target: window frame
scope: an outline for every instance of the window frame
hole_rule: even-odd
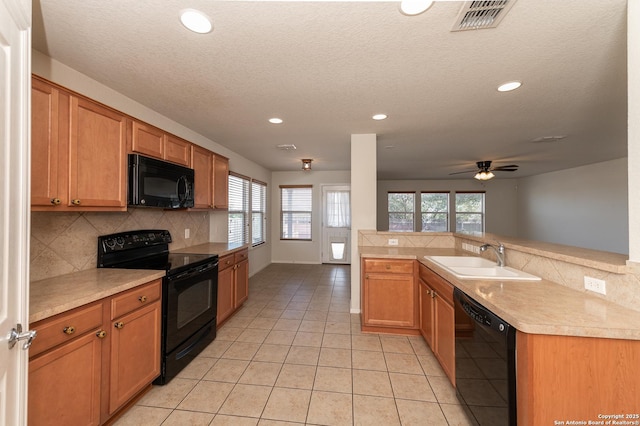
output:
[[[451,191],[420,191],[420,208],[418,213],[419,217],[419,221],[415,224],[420,226],[419,232],[429,233],[434,232],[449,232],[451,229]],[[422,198],[423,194],[446,194],[447,197],[446,202],[446,212],[432,211],[422,211]],[[446,226],[444,231],[436,230],[423,230],[423,216],[426,214],[445,214],[446,218]]]
[[[416,222],[416,191],[387,191],[387,215],[388,225],[387,227],[390,232],[415,232]],[[393,194],[411,194],[413,197],[413,209],[411,212],[405,211],[390,211],[390,207],[389,198]],[[391,214],[401,214],[408,215],[411,219],[411,229],[402,229],[404,230],[391,229]]]
[[[454,226],[453,232],[485,232],[486,224],[486,191],[456,191],[453,202],[454,202],[454,212],[455,222],[451,224],[453,228]],[[457,198],[458,194],[482,194],[482,205],[481,212],[469,211],[458,211],[458,200]],[[458,229],[458,215],[480,215],[481,231],[467,231]]]
[[[228,242],[233,243],[248,244],[251,238],[250,233],[250,223],[249,219],[251,198],[250,194],[251,178],[234,172],[229,172],[229,180],[228,193],[229,197],[228,208],[228,233]],[[242,210],[233,210],[232,193],[232,180],[239,179],[241,187],[239,196],[242,198]],[[231,220],[234,215],[240,215],[242,224],[241,225],[242,233],[239,240],[235,232],[235,227],[231,227]]]
[[[280,241],[313,241],[313,185],[280,185]],[[294,238],[285,236],[285,215],[308,215],[309,231],[309,238]],[[283,198],[285,193],[283,190],[296,190],[294,189],[305,190],[309,190],[309,210],[284,210]]]
[[[266,216],[267,208],[267,183],[252,178],[250,188],[251,209],[250,232],[250,237],[252,248],[266,243],[266,232],[267,220]],[[261,216],[260,222],[261,224],[260,240],[255,241],[254,226],[254,215],[258,215]],[[259,200],[260,205],[258,209],[254,209],[254,200],[255,202],[254,193],[254,186],[258,186],[262,188],[261,192],[262,192],[261,196]]]

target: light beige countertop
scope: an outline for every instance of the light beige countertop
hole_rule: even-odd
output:
[[[174,251],[183,253],[204,254],[209,254],[214,255],[216,254],[221,257],[223,256],[249,247],[248,244],[231,243],[217,242],[212,242],[183,248]]]
[[[360,256],[364,258],[416,259],[520,331],[527,333],[640,340],[640,312],[629,309],[587,293],[575,290],[544,279],[539,281],[488,280],[460,279],[422,257],[432,255],[471,255],[454,249],[418,248],[360,247]]]
[[[165,271],[110,268],[95,268],[42,280],[30,282],[30,323],[38,321],[135,287],[165,276]],[[249,245],[221,243],[207,243],[175,250],[182,253],[207,254],[223,256],[248,247]]]
[[[165,271],[104,268],[95,268],[42,280],[30,282],[30,297],[29,301],[30,309],[29,319],[32,323],[127,290],[165,276]]]

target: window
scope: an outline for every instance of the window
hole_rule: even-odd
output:
[[[415,192],[408,193],[390,192],[388,195],[388,207],[389,231],[404,232],[414,232],[414,216]]]
[[[249,187],[250,179],[237,174],[229,173],[229,187],[228,191],[229,197],[228,220],[228,235],[229,233],[228,243],[234,243],[245,244],[249,242]]]
[[[280,186],[281,194],[281,239],[286,240],[311,240],[312,198],[312,186],[303,185],[305,186]]]
[[[437,192],[435,193],[421,192],[421,232],[445,232],[449,231],[449,192]]]
[[[251,228],[251,233],[252,245],[255,246],[264,243],[266,240],[265,236],[266,220],[266,183],[261,182],[256,180],[252,180],[251,185],[251,209],[252,213]]]
[[[455,211],[456,209],[456,232],[484,232],[484,204],[485,192],[462,192],[456,194]]]
[[[350,191],[346,190],[342,190],[336,191],[332,190],[326,192],[326,211],[325,215],[326,225],[327,227],[350,228]]]

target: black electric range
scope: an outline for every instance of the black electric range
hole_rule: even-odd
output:
[[[169,252],[169,244],[173,241],[168,230],[139,230],[101,236],[98,239],[98,268],[166,270],[166,275],[163,280],[162,307],[161,374],[154,384],[165,384],[183,368],[216,337],[218,255],[198,254],[183,252]]]

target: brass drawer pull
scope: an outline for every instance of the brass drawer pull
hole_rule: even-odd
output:
[[[82,202],[78,199],[73,199],[71,203],[76,206],[80,205],[81,203]]]
[[[115,328],[118,329],[122,329],[124,327],[124,323],[122,322],[116,322],[114,325]]]
[[[140,296],[138,299],[141,303],[145,303],[147,301],[147,297],[143,295],[144,296]]]
[[[58,198],[52,198],[50,201],[52,205],[59,205],[61,204],[61,200]]]
[[[68,327],[64,327],[63,332],[68,335],[72,335],[75,331],[75,327],[71,326],[66,326]]]
[[[389,270],[391,269],[391,265],[390,264],[386,264],[385,267],[388,271]]]
[[[101,330],[96,333],[96,335],[97,337],[102,339],[106,337],[107,333],[105,332],[107,331]]]

